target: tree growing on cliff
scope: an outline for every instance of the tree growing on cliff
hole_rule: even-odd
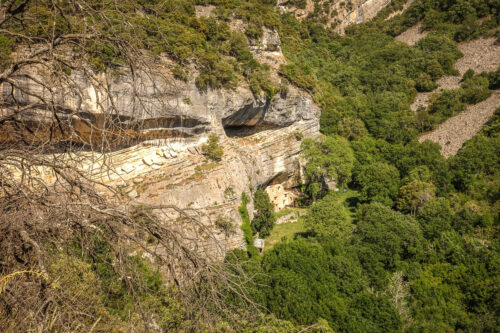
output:
[[[211,133],[209,136],[207,143],[203,144],[202,147],[203,154],[209,159],[215,161],[219,161],[222,159],[223,153],[224,155],[223,149],[219,144],[219,138],[215,133]]]

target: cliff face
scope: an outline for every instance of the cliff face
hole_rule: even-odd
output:
[[[109,148],[108,153],[80,152],[75,167],[86,171],[92,178],[113,186],[129,198],[128,205],[146,204],[161,207],[171,205],[190,210],[199,216],[217,235],[220,244],[206,244],[213,249],[241,247],[243,243],[240,227],[241,222],[237,209],[242,191],[250,194],[258,188],[277,183],[289,188],[297,185],[301,168],[298,159],[302,137],[315,137],[319,132],[320,111],[309,95],[293,87],[284,95],[279,94],[270,100],[262,96],[256,98],[246,86],[240,86],[234,90],[223,89],[200,91],[192,81],[178,81],[168,69],[168,59],[163,63],[152,64],[148,70],[132,72],[124,67],[111,73],[91,76],[76,72],[71,74],[69,80],[55,84],[55,80],[36,68],[30,69],[30,81],[21,75],[16,78],[17,90],[6,84],[1,88],[3,100],[30,107],[30,111],[23,115],[23,121],[35,131],[38,139],[52,137],[63,142],[71,138],[73,142],[92,144],[95,149]],[[275,68],[285,61],[281,52],[278,34],[267,30],[261,41],[251,46],[255,57]],[[225,153],[220,163],[209,162],[201,153],[201,146],[207,139],[209,133],[217,133]],[[61,130],[51,132],[53,116],[37,103],[39,95],[54,102],[54,111],[61,122]],[[8,126],[3,125],[0,140],[5,142],[19,140]],[[235,227],[230,230],[223,230],[217,227],[217,219],[229,218]],[[15,108],[1,110],[2,115],[14,115]],[[52,175],[41,167],[40,172],[46,179],[51,179]],[[114,136],[113,127],[119,128],[119,135]],[[168,216],[169,212],[163,209],[160,213]],[[61,153],[60,158],[66,158],[67,154]],[[33,76],[41,83],[34,83]],[[279,79],[274,71],[274,80]]]
[[[309,97],[295,89],[291,88],[287,96],[276,96],[271,100],[262,97],[255,97],[247,87],[239,87],[233,90],[218,90],[200,91],[193,82],[176,81],[171,74],[159,65],[152,71],[137,73],[134,77],[124,69],[122,73],[117,73],[107,76],[99,75],[94,83],[77,73],[71,74],[72,87],[49,89],[21,76],[15,82],[22,89],[14,89],[14,94],[10,95],[12,87],[5,83],[2,88],[4,100],[15,99],[17,104],[32,105],[32,111],[24,116],[25,121],[39,124],[52,121],[51,114],[47,114],[37,107],[38,96],[44,96],[44,100],[54,100],[59,118],[69,124],[75,141],[89,142],[93,132],[104,128],[103,121],[115,122],[116,126],[125,130],[127,138],[134,142],[146,141],[153,139],[168,139],[174,137],[196,138],[209,132],[224,133],[223,129],[229,129],[234,127],[277,128],[288,126],[300,120],[309,120],[318,116],[310,110],[312,104]],[[50,84],[43,74],[35,72],[35,76],[49,88]],[[15,111],[8,109],[2,112],[6,115]],[[100,140],[100,136],[95,136],[94,140]],[[24,91],[31,92],[28,96]]]
[[[299,184],[301,168],[299,159],[301,139],[318,135],[320,111],[307,93],[290,86],[285,94],[278,94],[270,100],[263,96],[254,96],[248,87],[242,84],[235,89],[220,89],[201,91],[196,87],[194,79],[178,80],[172,70],[176,66],[168,58],[154,60],[141,68],[119,68],[98,74],[89,69],[71,72],[67,77],[54,77],[41,68],[33,66],[13,78],[16,88],[6,82],[0,88],[0,96],[8,107],[0,111],[2,117],[18,117],[19,105],[23,109],[22,120],[28,129],[17,135],[19,128],[11,128],[8,121],[0,124],[0,142],[19,142],[23,137],[28,143],[41,144],[46,140],[59,141],[64,151],[66,142],[79,143],[83,148],[71,162],[94,179],[113,186],[129,198],[125,205],[145,204],[160,207],[174,206],[191,211],[202,219],[217,235],[220,244],[206,244],[214,249],[221,246],[225,249],[242,246],[241,221],[237,210],[242,192],[251,193],[260,187],[281,184],[280,188],[291,188]],[[334,24],[340,33],[348,24],[361,22],[373,17],[389,0],[357,0],[346,3],[339,1],[328,2],[328,24]],[[261,40],[250,40],[250,50],[259,62],[269,65],[271,79],[278,84],[280,80],[277,71],[286,61],[281,51],[281,44],[277,32],[264,28]],[[201,147],[210,133],[217,133],[225,153],[222,160],[216,163],[208,161],[202,154]],[[278,4],[283,11],[293,11],[300,19],[314,11],[314,2],[308,1],[305,10],[295,10],[282,1]],[[198,16],[212,16],[213,6],[199,6],[196,10]],[[217,227],[217,220],[229,218],[235,227],[224,230]],[[239,31],[244,28],[242,21],[235,18],[228,23],[232,30]],[[49,181],[53,175],[41,167],[39,173]],[[162,209],[157,211],[171,221],[174,215]],[[191,65],[187,71],[192,73],[198,70]],[[60,153],[59,159],[67,158],[68,154]],[[272,198],[282,203],[284,198]]]
[[[352,7],[344,7],[340,6],[340,3],[336,4],[334,7],[338,14],[332,18],[331,22],[336,23],[335,30],[339,33],[343,34],[347,26],[351,24],[363,23],[375,17],[381,9],[382,9],[392,1],[388,0],[359,0],[357,1],[352,1]]]
[[[315,15],[316,18],[323,18],[327,21],[327,26],[334,26],[335,31],[340,34],[344,34],[346,27],[351,24],[360,23],[367,21],[375,17],[379,11],[389,4],[391,0],[352,0],[348,1],[340,0],[322,0],[316,3],[320,9],[318,13],[314,13],[315,8],[315,4],[313,0],[307,0],[304,8],[298,8],[289,5],[288,0],[278,0],[278,6],[282,12],[292,12],[300,20],[304,19],[310,14]]]

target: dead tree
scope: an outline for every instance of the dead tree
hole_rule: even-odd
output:
[[[161,104],[162,89],[172,83],[167,75],[162,75],[150,54],[137,46],[132,17],[146,13],[154,14],[154,8],[148,8],[136,1],[127,2],[127,11],[117,2],[77,0],[8,0],[0,3],[0,38],[12,52],[0,57],[0,318],[0,330],[82,331],[105,330],[111,328],[101,324],[106,321],[91,309],[92,300],[74,299],[71,294],[55,288],[61,277],[53,276],[51,265],[52,252],[69,253],[76,243],[82,258],[97,258],[94,244],[97,239],[108,246],[112,257],[107,263],[133,296],[142,324],[136,331],[157,331],[154,317],[142,308],[139,289],[144,287],[130,258],[133,252],[140,253],[161,269],[187,310],[186,317],[195,327],[233,313],[224,300],[223,289],[241,297],[242,303],[260,308],[247,297],[245,287],[251,281],[238,266],[227,269],[229,264],[211,260],[200,246],[202,238],[215,237],[200,220],[198,212],[182,210],[175,206],[130,208],[123,197],[76,167],[83,157],[79,152],[86,151],[85,159],[135,142],[133,129],[141,126],[141,119],[134,112],[143,113]],[[109,79],[118,72],[126,72],[132,79],[133,112],[124,117],[110,88]],[[83,106],[87,96],[80,82],[88,82],[96,93],[95,104],[98,114],[89,113]],[[144,103],[138,90],[147,81],[159,97],[156,106]],[[104,48],[111,50],[112,56],[103,58]],[[185,232],[186,223],[197,233]],[[112,167],[103,162],[103,169]]]

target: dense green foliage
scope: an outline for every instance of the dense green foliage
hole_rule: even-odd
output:
[[[304,140],[303,147],[307,161],[305,194],[314,200],[303,220],[308,230],[276,244],[262,256],[253,258],[251,273],[264,275],[257,282],[260,287],[251,290],[252,297],[278,317],[299,324],[310,324],[323,317],[336,332],[435,332],[468,331],[494,332],[500,328],[498,297],[500,277],[499,215],[500,125],[500,109],[479,134],[464,145],[457,155],[447,160],[441,156],[439,145],[429,142],[418,143],[415,139],[418,134],[462,111],[467,104],[474,104],[487,98],[493,89],[498,89],[498,72],[477,75],[470,71],[465,74],[459,89],[443,92],[435,96],[429,109],[413,113],[408,109],[417,91],[431,91],[441,75],[457,75],[452,65],[460,56],[456,42],[487,34],[490,28],[498,25],[498,1],[416,0],[404,14],[384,22],[390,11],[386,10],[375,21],[349,28],[347,37],[340,37],[308,17],[300,23],[288,14],[282,18],[281,33],[284,51],[289,61],[280,71],[291,82],[311,92],[323,109],[321,127],[326,136],[317,141]],[[411,48],[394,40],[394,36],[421,20],[431,33]],[[347,199],[325,189],[324,182],[333,179],[360,193]],[[391,8],[396,9],[403,3],[396,0]],[[475,19],[491,15],[481,23]]]
[[[307,182],[306,187],[306,191],[314,200],[324,192],[324,183],[329,181],[336,180],[338,187],[347,184],[351,179],[351,171],[353,167],[354,158],[352,150],[349,146],[348,142],[341,138],[325,137],[315,141],[311,139],[307,139],[303,141],[302,146],[303,151],[308,163],[305,169],[305,175]]]
[[[375,201],[376,202],[380,202],[389,206],[392,206],[395,198],[396,198],[399,185],[399,172],[394,166],[381,162],[376,162],[362,167],[356,178],[357,183],[361,186],[361,200],[365,202]]]
[[[254,232],[266,237],[276,219],[269,198],[261,189],[254,196],[255,218],[251,222],[247,208],[250,198],[243,192],[239,208],[246,250],[234,250],[227,254],[226,262],[240,264],[246,274],[240,283],[247,286],[248,299],[272,314],[251,322],[238,323],[241,330],[251,332],[297,332],[310,325],[319,332],[447,332],[455,331],[494,332],[500,329],[500,244],[499,240],[500,186],[500,112],[453,157],[447,160],[441,156],[439,145],[429,142],[417,143],[416,136],[464,109],[466,105],[484,101],[499,84],[499,72],[477,74],[466,72],[459,89],[438,93],[427,110],[411,111],[410,106],[418,92],[433,90],[442,75],[458,75],[452,64],[461,56],[457,42],[491,34],[500,21],[499,0],[417,0],[402,14],[385,21],[391,10],[400,9],[404,1],[394,1],[373,21],[348,28],[347,35],[342,37],[323,25],[325,17],[320,14],[331,1],[314,1],[314,13],[300,22],[291,14],[279,14],[275,0],[195,0],[87,1],[89,8],[97,9],[106,16],[88,17],[84,11],[62,5],[51,12],[52,0],[31,1],[26,8],[26,21],[10,20],[4,27],[36,41],[51,32],[52,37],[86,31],[85,26],[90,23],[111,39],[124,40],[156,59],[165,54],[174,61],[172,72],[180,81],[194,79],[199,89],[232,88],[245,81],[256,96],[263,91],[270,100],[280,89],[270,79],[269,68],[257,62],[250,51],[249,43],[261,37],[265,27],[279,31],[287,64],[279,69],[282,78],[310,93],[322,109],[321,130],[324,135],[317,140],[304,140],[302,147],[306,158],[304,193],[312,203],[303,219],[307,230],[279,243],[261,256],[253,244]],[[92,257],[82,256],[77,245],[69,254],[55,255],[49,271],[62,277],[57,288],[67,289],[70,296],[79,295],[92,313],[107,322],[111,331],[125,321],[133,326],[139,315],[133,308],[131,290],[135,290],[145,310],[162,330],[181,330],[186,323],[183,308],[173,292],[166,287],[159,271],[138,257],[126,257],[141,285],[124,288],[127,281],[119,279],[111,264],[110,251],[96,238]],[[115,41],[88,38],[83,45],[87,59],[97,72],[122,66],[125,57]],[[429,34],[412,47],[392,38],[420,21]],[[0,70],[10,63],[18,37],[1,31],[0,36]],[[216,135],[211,135],[203,150],[209,159],[220,160],[223,154]],[[339,187],[349,187],[358,194],[346,200],[327,189],[334,180]],[[195,5],[215,5],[214,17],[196,18]],[[240,304],[241,300],[226,286],[220,286],[226,302]],[[233,32],[228,26],[231,19],[243,20],[245,32]],[[219,324],[218,331],[233,331],[225,313]],[[304,8],[306,1],[292,0],[287,5]],[[191,64],[197,69],[196,79],[187,69]],[[229,273],[237,276],[242,272],[235,269]],[[286,96],[286,85],[280,91]]]
[[[195,80],[197,86],[202,90],[221,87],[234,88],[241,81],[248,82],[254,95],[260,95],[262,90],[269,99],[280,90],[278,85],[269,79],[269,68],[260,64],[249,51],[248,39],[255,40],[262,36],[264,25],[272,29],[278,25],[279,17],[275,9],[275,1],[248,0],[235,2],[230,1],[176,0],[107,1],[90,0],[78,5],[70,1],[57,1],[44,0],[20,2],[13,8],[20,7],[18,16],[4,23],[2,29],[9,32],[0,34],[0,68],[8,64],[15,44],[47,42],[61,37],[75,36],[75,51],[79,56],[83,55],[96,71],[102,71],[128,64],[131,54],[127,54],[123,50],[149,51],[145,53],[155,61],[166,55],[177,64],[170,69],[178,79],[188,80],[193,73],[189,73],[188,65],[194,64],[197,69]],[[195,5],[215,3],[217,8],[215,17],[196,17]],[[244,33],[232,31],[229,27],[228,20],[231,16],[242,19],[246,27]],[[85,38],[83,42],[78,37],[85,34],[98,35],[100,38]],[[128,47],[122,48],[125,43]]]
[[[476,38],[486,33],[492,28],[498,26],[499,22],[499,4],[497,0],[476,0],[472,1],[462,0],[444,0],[440,1],[428,0],[421,0],[412,5],[404,14],[397,17],[384,27],[385,31],[394,36],[423,20],[423,27],[440,32],[457,41],[462,41]],[[485,17],[488,18],[479,23],[476,19]],[[380,21],[373,24],[380,25]],[[492,17],[486,17],[490,14]]]
[[[486,99],[491,96],[491,89],[495,89],[495,83],[497,72],[491,73],[483,73],[474,77],[474,71],[470,70],[464,74],[460,88],[453,90],[446,90],[440,93],[435,94],[431,99],[432,103],[428,109],[420,109],[417,116],[419,125],[421,131],[431,130],[438,124],[450,117],[455,115],[463,111],[467,104],[476,104]]]
[[[305,222],[308,229],[319,239],[347,239],[352,232],[353,227],[348,213],[346,208],[336,199],[334,195],[330,194],[319,201],[313,204],[309,207],[309,211],[305,218]]]
[[[249,199],[246,193],[242,191],[241,198],[241,204],[238,208],[238,211],[242,220],[241,228],[243,233],[243,235],[247,250],[250,256],[255,256],[258,252],[257,248],[253,245],[253,232],[251,227],[251,223],[249,215],[247,208],[248,201]]]
[[[254,197],[254,209],[255,213],[251,223],[251,227],[254,234],[259,232],[259,237],[263,238],[268,237],[274,225],[276,218],[274,211],[274,207],[270,200],[269,195],[262,189],[260,189],[255,192]]]
[[[290,81],[311,91],[323,109],[321,123],[323,134],[339,134],[339,124],[346,118],[360,118],[373,137],[386,139],[390,142],[408,142],[418,134],[413,114],[409,107],[416,93],[415,83],[422,84],[422,74],[433,82],[444,74],[453,74],[452,64],[461,55],[454,43],[439,35],[430,35],[415,47],[408,47],[384,34],[370,31],[356,33],[341,39],[324,30],[321,37],[309,36],[303,40],[297,38],[303,25],[299,25],[290,18],[291,22],[285,27],[284,52],[291,61],[282,71]]]
[[[496,79],[494,75],[482,75],[466,78],[458,91],[446,92],[427,110],[421,110],[416,118],[409,109],[417,91],[430,91],[436,88],[436,80],[445,75],[459,75],[452,65],[461,55],[455,42],[463,39],[454,39],[455,33],[467,25],[461,20],[470,13],[474,19],[492,14],[490,18],[482,23],[477,33],[467,35],[466,39],[493,33],[491,29],[500,23],[498,1],[444,1],[416,1],[402,14],[389,21],[383,21],[387,13],[383,12],[376,20],[349,28],[347,36],[343,38],[317,24],[314,16],[300,23],[290,16],[285,16],[281,27],[283,50],[289,62],[281,71],[291,82],[311,92],[322,107],[321,129],[324,134],[346,134],[345,124],[354,124],[356,119],[362,120],[362,124],[357,123],[357,129],[365,127],[376,138],[381,138],[393,143],[405,143],[415,138],[418,132],[432,129],[447,118],[463,110],[466,104],[474,104],[488,97]],[[430,30],[430,34],[412,47],[406,45],[391,38],[422,20],[427,14],[430,18],[435,13],[439,14],[437,20],[443,24],[424,24],[425,28]],[[394,1],[396,9],[401,1]]]

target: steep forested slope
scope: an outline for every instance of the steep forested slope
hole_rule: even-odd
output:
[[[497,301],[499,270],[498,224],[499,136],[497,125],[498,111],[479,134],[467,142],[455,157],[446,160],[440,153],[440,146],[430,142],[415,142],[418,134],[459,113],[469,104],[478,107],[498,86],[498,70],[477,75],[472,70],[462,76],[460,89],[443,92],[433,100],[430,106],[415,113],[409,108],[418,92],[436,89],[436,81],[445,75],[459,75],[453,65],[462,55],[456,43],[484,36],[497,36],[499,2],[492,1],[417,1],[401,15],[386,21],[383,15],[371,22],[349,28],[345,37],[339,37],[310,18],[299,23],[290,17],[283,17],[281,33],[288,65],[282,68],[282,74],[292,82],[310,91],[323,108],[321,130],[327,136],[316,141],[307,140],[303,145],[311,170],[304,188],[311,200],[325,196],[311,205],[304,221],[307,230],[274,246],[261,257],[249,256],[255,264],[248,271],[266,274],[258,282],[266,286],[254,289],[254,299],[259,300],[277,317],[308,325],[320,318],[326,319],[334,330],[342,332],[435,331],[496,331],[499,326]],[[426,33],[412,46],[408,46],[392,38],[421,21]],[[342,194],[328,192],[321,182],[330,177],[338,179],[338,184],[355,192],[347,201]],[[353,152],[355,158],[353,165],[348,156]],[[347,182],[341,179],[348,174]]]

